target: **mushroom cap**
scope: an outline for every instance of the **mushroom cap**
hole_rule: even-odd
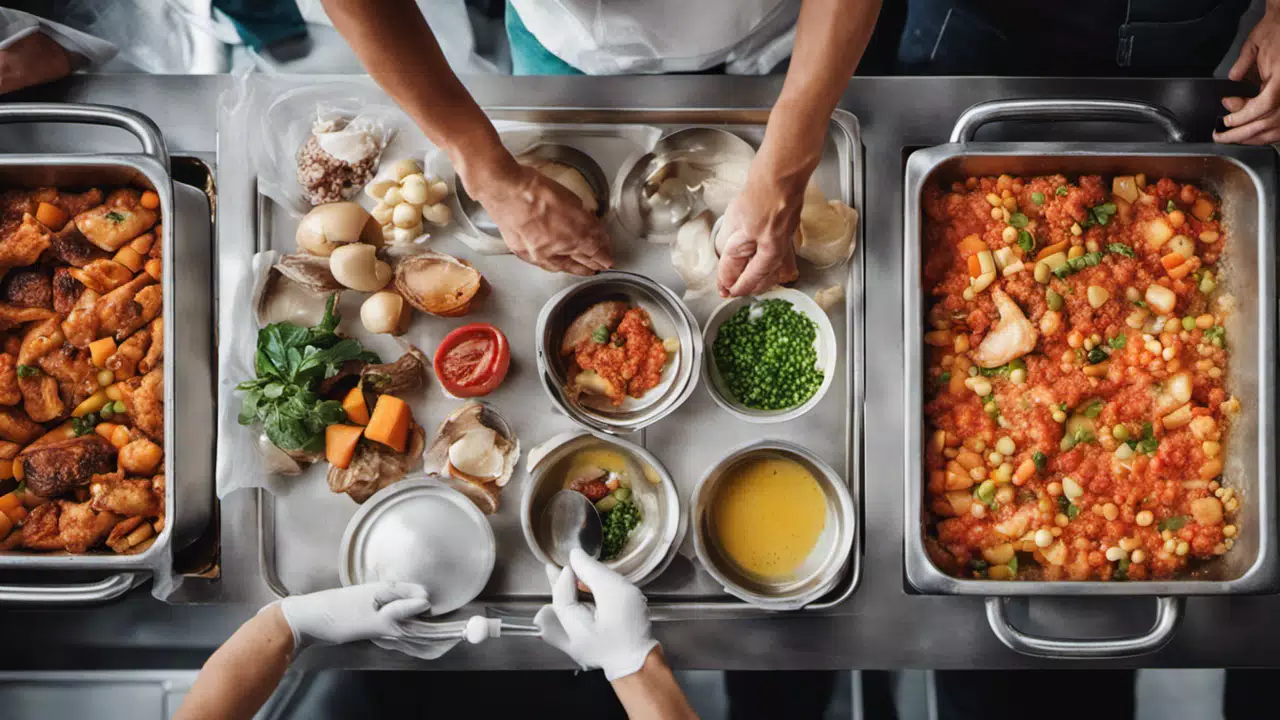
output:
[[[300,222],[295,237],[299,248],[314,255],[329,256],[337,246],[356,242],[360,242],[379,247],[384,243],[380,227],[370,214],[356,202],[345,201],[320,205],[311,210]]]

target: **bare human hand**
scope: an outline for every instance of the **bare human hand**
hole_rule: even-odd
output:
[[[1230,80],[1241,81],[1252,75],[1262,84],[1258,93],[1254,98],[1224,97],[1221,104],[1230,112],[1222,120],[1229,130],[1214,133],[1215,142],[1259,145],[1280,142],[1280,0],[1268,0],[1265,14],[1248,36],[1236,61],[1229,71]]]
[[[583,208],[580,199],[567,189],[534,169],[520,164],[507,154],[479,173],[473,173],[464,178],[464,185],[485,208],[498,227],[504,241],[514,254],[523,260],[546,270],[587,276],[612,267],[609,236],[597,217]]]
[[[717,283],[720,294],[725,297],[739,297],[759,294],[781,283],[794,281],[798,276],[794,245],[794,238],[799,225],[804,185],[800,182],[798,192],[793,183],[788,186],[779,183],[758,161],[753,164],[743,191],[730,203],[718,235],[725,238],[717,273]]]
[[[52,81],[68,75],[72,69],[72,58],[60,44],[41,32],[35,32],[19,40],[8,48],[0,51],[0,94]]]

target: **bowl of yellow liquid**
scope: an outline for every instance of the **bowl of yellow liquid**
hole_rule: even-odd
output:
[[[691,523],[696,553],[703,567],[722,585],[727,593],[757,606],[773,610],[796,610],[822,597],[837,584],[851,552],[855,522],[853,502],[844,479],[814,453],[790,442],[764,439],[737,449],[708,471],[695,488],[691,504]]]

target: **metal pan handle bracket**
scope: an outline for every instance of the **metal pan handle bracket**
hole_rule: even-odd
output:
[[[134,586],[141,576],[135,573],[121,573],[106,578],[98,582],[78,584],[55,584],[44,586],[0,585],[0,605],[83,605],[107,602],[126,593]]]
[[[141,142],[143,153],[158,162],[167,172],[170,168],[169,157],[161,132],[156,124],[146,116],[129,109],[104,105],[57,103],[12,103],[0,105],[0,124],[31,123],[48,122],[114,126],[130,132]]]
[[[986,602],[987,619],[994,633],[1001,642],[1014,651],[1030,656],[1060,659],[1096,659],[1129,657],[1147,654],[1158,650],[1171,640],[1181,621],[1184,600],[1179,597],[1158,597],[1155,622],[1148,631],[1140,635],[1129,637],[1079,640],[1060,639],[1028,635],[1015,628],[1009,621],[1005,607],[1009,598],[987,597]]]
[[[1170,142],[1184,142],[1187,134],[1177,118],[1166,108],[1130,100],[1096,99],[1047,98],[1043,99],[1017,99],[997,100],[976,104],[964,111],[957,120],[950,137],[950,143],[963,143],[972,141],[978,129],[989,123],[1010,120],[1039,121],[1050,120],[1071,121],[1116,120],[1153,123],[1163,129]]]

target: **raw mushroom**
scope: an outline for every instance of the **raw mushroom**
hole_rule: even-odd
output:
[[[718,259],[712,237],[712,227],[713,217],[710,211],[705,211],[680,226],[671,250],[672,263],[686,285],[684,296],[686,301],[703,296],[714,289]]]
[[[802,208],[800,225],[795,240],[797,256],[806,260],[821,268],[836,265],[846,261],[852,256],[858,216],[856,210],[837,200],[826,200],[818,186],[810,184],[806,190],[804,204]]]
[[[389,264],[377,258],[377,250],[374,246],[361,243],[353,243],[336,248],[330,256],[330,268],[334,278],[348,288],[362,292],[372,292],[382,289],[391,279],[393,273]]]
[[[398,293],[384,290],[373,294],[362,304],[360,312],[361,322],[369,333],[401,335],[406,332],[411,316],[408,305]]]
[[[376,247],[383,245],[382,234],[378,225],[371,215],[356,203],[345,201],[320,205],[309,212],[300,222],[295,235],[299,249],[316,256],[329,256],[341,245],[360,242]]]

